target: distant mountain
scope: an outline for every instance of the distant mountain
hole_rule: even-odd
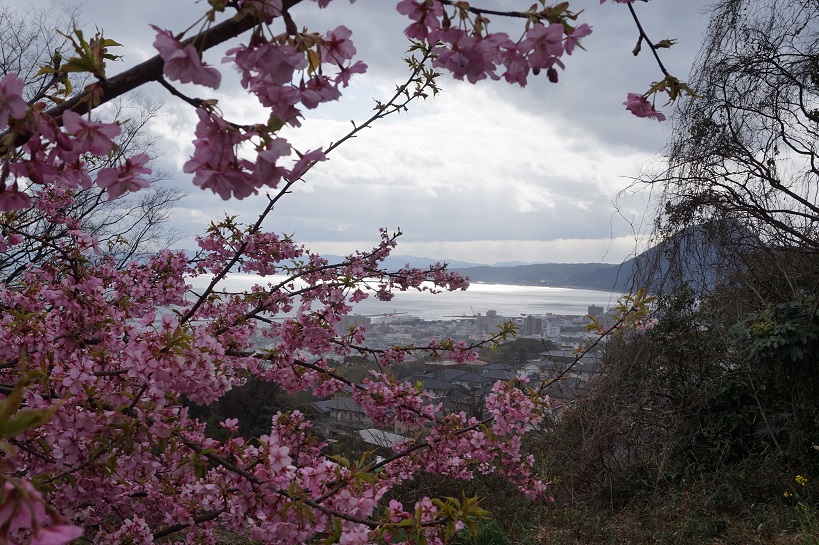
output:
[[[450,269],[455,268],[460,268],[482,266],[482,264],[456,260],[444,259],[435,259],[424,257],[418,257],[402,255],[390,255],[385,261],[386,267],[390,269],[403,267],[408,264],[412,267],[421,268],[426,268],[438,262],[443,262],[447,263]]]
[[[572,288],[619,292],[632,292],[637,287],[646,287],[652,292],[672,291],[684,283],[698,292],[707,291],[726,279],[741,266],[736,258],[741,252],[754,250],[759,244],[755,237],[740,225],[701,225],[689,227],[669,237],[635,257],[619,265],[599,263],[573,264],[531,264],[506,267],[494,267],[486,266],[453,268],[476,282]]]
[[[425,269],[438,262],[446,262],[450,268],[466,268],[480,266],[484,264],[463,261],[442,259],[434,259],[425,257],[421,257],[402,255],[390,255],[384,262],[384,267],[389,270],[399,269],[407,265],[411,267]],[[344,260],[344,256],[334,255],[321,255],[326,259],[332,263],[337,263]]]
[[[622,287],[626,285],[627,275],[623,271],[624,265],[597,263],[587,263],[583,264],[533,264],[501,267],[483,266],[452,269],[469,277],[472,282],[497,283],[519,285],[524,285],[586,289],[605,291],[622,291]]]
[[[499,267],[504,268],[532,264],[527,262],[518,261],[500,262],[489,265],[488,264],[469,262],[450,259],[435,259],[426,257],[422,257],[403,255],[395,255],[387,258],[385,261],[387,268],[400,268],[409,263],[410,267],[422,268],[426,268],[438,262],[443,262],[447,263],[450,269],[455,269],[479,267]],[[332,256],[335,259],[342,259],[338,256]],[[324,256],[329,258],[330,256]]]
[[[408,264],[412,267],[424,269],[439,261],[448,263],[449,269],[468,276],[472,282],[586,289],[623,293],[633,291],[636,286],[645,286],[655,293],[672,289],[684,282],[698,291],[707,290],[728,277],[736,268],[737,250],[751,250],[759,244],[754,237],[740,226],[711,225],[689,227],[667,238],[639,255],[620,264],[592,263],[571,264],[504,262],[488,265],[461,261],[402,255],[389,256],[383,264],[387,270],[399,269]],[[343,262],[344,256],[324,255],[331,262]]]
[[[493,267],[509,267],[525,265],[529,265],[534,264],[530,262],[514,261],[509,261],[507,262],[497,262],[492,264]]]
[[[439,259],[402,255],[390,255],[384,262],[384,267],[389,270],[393,270],[402,268],[408,264],[411,267],[425,269],[438,262],[443,262],[447,263],[450,269],[455,268],[464,268],[482,266],[488,265],[478,263],[455,260]],[[339,263],[345,261],[345,256],[329,254],[323,254],[321,255],[331,263]],[[188,257],[194,256],[198,251],[194,249],[183,249]]]
[[[741,256],[758,250],[761,244],[757,237],[743,225],[733,220],[727,219],[706,224],[690,226],[668,237],[639,255],[623,263],[623,269],[633,285],[648,287],[653,293],[672,292],[684,284],[699,293],[710,291],[719,284],[726,282],[739,270],[745,266]]]

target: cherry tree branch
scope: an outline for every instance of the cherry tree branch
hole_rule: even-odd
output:
[[[404,84],[397,86],[396,91],[387,102],[376,106],[376,113],[359,125],[353,124],[354,128],[339,140],[330,144],[325,152],[325,156],[330,153],[365,129],[370,127],[378,120],[403,110],[412,101],[425,96],[423,90],[429,88],[434,94],[438,92],[435,83],[437,73],[426,69],[426,62],[432,58],[431,49],[426,49],[421,61],[416,61],[412,71]],[[247,247],[247,242],[243,241],[235,251],[233,255],[213,278],[202,294],[180,321],[182,323],[189,321],[214,290],[216,286],[239,261],[242,257]],[[269,201],[265,208],[259,215],[255,223],[248,230],[248,234],[253,234],[259,231],[263,222],[272,211],[277,203],[290,189],[297,180],[290,180]],[[414,81],[418,83],[419,89],[414,92],[408,90]],[[317,164],[313,162],[307,166],[302,176],[311,170]],[[280,284],[281,286],[294,280],[306,273],[302,273]],[[256,314],[265,309],[255,309]],[[406,101],[400,102],[401,97],[406,97]]]
[[[672,77],[665,67],[660,57],[656,47],[645,31],[640,21],[632,4],[627,2],[627,6],[638,29],[641,40],[645,41],[651,50],[654,57],[661,71],[666,78]]]
[[[99,98],[92,107],[89,88],[73,96],[69,99],[47,110],[45,114],[53,119],[59,119],[67,109],[80,114],[84,114],[97,107],[136,89],[149,82],[162,80],[164,64],[160,56],[157,55],[115,76],[101,80],[91,85],[96,87]],[[233,17],[181,42],[183,46],[194,44],[201,53],[240,35],[258,25],[260,21],[248,15],[241,17]],[[303,0],[283,0],[284,12]],[[24,144],[28,136],[23,134],[16,137],[15,146]],[[0,135],[0,141],[5,136],[5,132]]]
[[[454,7],[460,10],[466,11],[480,16],[489,15],[495,15],[504,17],[529,19],[534,18],[539,19],[548,17],[549,7],[539,12],[534,10],[535,3],[530,11],[498,10],[482,8],[473,6],[465,2],[458,0],[437,0],[440,4]]]
[[[222,508],[206,512],[194,517],[193,518],[191,523],[182,523],[170,526],[155,532],[152,535],[154,540],[157,540],[196,525],[216,519],[228,510],[225,506]]]

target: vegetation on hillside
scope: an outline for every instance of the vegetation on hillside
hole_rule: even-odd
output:
[[[728,0],[715,5],[692,80],[700,99],[688,102],[678,114],[675,132],[668,148],[667,169],[648,180],[658,196],[657,240],[666,240],[662,257],[640,272],[660,296],[656,312],[658,323],[651,331],[610,339],[603,377],[583,391],[573,410],[535,441],[532,448],[548,457],[555,476],[556,508],[545,518],[539,537],[551,543],[819,543],[819,257],[819,226],[817,105],[819,101],[819,7],[815,3],[765,0]],[[702,237],[708,237],[710,248],[703,252]]]

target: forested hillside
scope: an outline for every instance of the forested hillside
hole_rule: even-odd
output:
[[[542,438],[541,449],[550,453],[560,493],[547,541],[555,543],[819,543],[818,493],[819,459],[819,193],[819,7],[814,1],[732,0],[715,3],[691,84],[701,98],[685,103],[676,114],[675,131],[667,149],[667,166],[642,180],[657,198],[656,236],[664,240],[650,260],[645,258],[632,279],[651,286],[658,295],[654,328],[609,341],[604,377],[585,392],[572,411]]]

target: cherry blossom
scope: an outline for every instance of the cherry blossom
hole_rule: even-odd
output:
[[[629,111],[638,117],[650,118],[654,118],[661,122],[666,119],[665,115],[655,109],[653,105],[642,95],[635,93],[628,93],[627,100],[623,103]]]
[[[0,211],[7,212],[14,210],[27,208],[31,206],[32,201],[29,195],[19,190],[15,185],[11,187],[5,187],[0,193]]]
[[[243,8],[262,15],[262,18],[266,20],[274,18],[272,17],[280,16],[283,8],[282,0],[240,0],[239,5]]]
[[[367,65],[361,61],[357,61],[350,66],[341,66],[340,71],[335,80],[337,83],[341,83],[343,87],[347,87],[353,75],[366,73]]]
[[[71,147],[67,149],[60,149],[59,154],[62,159],[67,162],[75,161],[84,153],[102,156],[107,155],[114,147],[113,138],[121,133],[120,127],[116,124],[104,123],[89,120],[68,109],[63,114],[63,125],[67,133],[73,137],[70,141]]]
[[[428,40],[432,42],[436,40],[437,33],[441,28],[439,20],[444,14],[442,5],[437,2],[430,2],[414,0],[403,0],[397,4],[397,11],[402,14],[407,16],[414,22],[405,29],[405,34],[410,38],[420,40]]]
[[[68,524],[48,513],[47,508],[41,493],[34,488],[31,483],[25,480],[16,482],[6,479],[2,484],[2,491],[0,497],[4,501],[0,507],[0,538],[2,542],[11,545],[26,543],[30,545],[61,545],[66,544],[84,535],[83,529],[73,524]],[[26,542],[18,537],[24,531],[31,535]]]
[[[24,81],[17,74],[9,73],[0,80],[0,129],[7,127],[9,118],[20,119],[24,118],[28,110],[28,105],[22,96]]]
[[[564,36],[564,29],[562,25],[556,24],[552,24],[548,26],[540,24],[534,26],[527,31],[525,39],[519,45],[519,49],[528,52],[527,58],[532,69],[541,69],[551,67],[564,52],[563,38]]]
[[[328,32],[322,40],[322,53],[326,61],[335,61],[339,63],[343,61],[352,59],[356,52],[356,49],[351,40],[352,33],[347,27],[340,25],[333,30]]]
[[[253,196],[263,187],[276,188],[279,179],[293,180],[299,177],[300,160],[296,158],[297,171],[289,175],[284,163],[287,157],[269,152],[267,141],[282,138],[276,134],[282,124],[300,128],[304,109],[313,109],[326,102],[338,100],[353,76],[366,72],[366,63],[355,59],[356,51],[348,28],[341,24],[323,34],[301,31],[291,22],[284,24],[284,33],[269,36],[257,26],[249,40],[229,49],[222,60],[239,70],[243,87],[256,96],[271,116],[264,123],[241,127],[219,117],[212,100],[186,99],[206,112],[215,126],[208,136],[196,136],[194,156],[184,166],[196,186],[213,191],[226,199]],[[409,37],[426,43],[435,59],[432,65],[449,70],[456,78],[476,82],[486,79],[501,79],[525,87],[530,76],[545,72],[546,80],[556,83],[564,66],[563,55],[571,55],[591,29],[586,23],[574,24],[579,15],[569,10],[495,13],[526,20],[524,31],[515,41],[506,33],[489,31],[489,21],[480,9],[433,0],[400,0],[396,11],[412,20],[405,32]],[[60,106],[54,108],[55,118],[48,111],[30,108],[22,98],[22,79],[11,73],[0,80],[0,121],[5,127],[11,120],[26,121],[16,129],[25,155],[17,157],[0,177],[13,190],[2,198],[6,209],[26,208],[33,203],[19,192],[34,190],[34,185],[58,184],[65,188],[89,188],[94,181],[88,176],[84,156],[107,155],[113,148],[112,138],[121,132],[117,122],[103,123]],[[170,80],[219,88],[220,72],[203,62],[194,37],[185,42],[167,30],[152,26],[156,34],[153,46],[158,50],[165,74]],[[209,27],[217,13],[234,8],[239,10],[238,18],[274,26],[284,20],[282,0],[244,0],[231,7],[217,2],[205,26]],[[147,187],[142,178],[132,174],[144,164],[130,167],[126,164],[116,173],[107,169],[99,179],[113,196]],[[636,116],[664,118],[640,100],[630,98],[627,106]],[[113,98],[92,86],[85,90],[88,109]],[[666,73],[666,81],[678,82],[658,89],[673,98],[688,88]],[[254,159],[239,151],[253,148],[262,155]],[[91,65],[100,61],[91,57],[78,59],[80,64]],[[137,76],[128,80],[126,87],[144,84]],[[94,48],[76,49],[80,55],[90,55]],[[100,74],[105,67],[99,66],[93,71]],[[324,8],[329,2],[324,0],[317,3]],[[248,142],[258,136],[261,142]]]
[[[97,174],[96,183],[98,186],[107,190],[109,200],[112,200],[129,191],[137,191],[145,188],[149,186],[149,181],[139,176],[148,174],[152,171],[144,165],[151,159],[145,154],[139,154],[125,160],[125,164],[118,168],[113,168],[109,167],[101,169]]]
[[[184,83],[193,83],[216,89],[218,89],[221,82],[221,75],[218,70],[208,65],[202,61],[199,53],[193,45],[182,45],[169,31],[161,29],[154,25],[150,26],[158,33],[153,44],[159,53],[164,62],[164,72],[170,79]]]
[[[565,41],[565,50],[566,54],[570,55],[572,54],[580,39],[591,34],[592,30],[588,24],[582,23],[576,27],[573,31],[569,32]]]

